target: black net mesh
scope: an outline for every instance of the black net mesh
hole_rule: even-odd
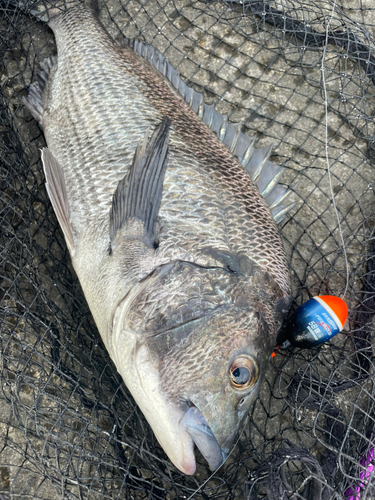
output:
[[[171,499],[178,498],[356,499],[375,498],[368,461],[373,457],[375,404],[372,318],[375,306],[374,185],[375,138],[374,131],[375,91],[375,10],[372,0],[287,0],[260,2],[172,0],[110,0],[99,4],[101,21],[120,44],[125,36],[144,39],[165,54],[190,86],[205,93],[205,100],[234,121],[242,120],[244,132],[257,136],[257,147],[274,146],[272,160],[287,167],[283,182],[294,187],[296,205],[281,227],[293,277],[294,299],[292,309],[316,294],[344,294],[351,312],[348,328],[319,349],[297,350],[274,357],[254,409],[226,463],[213,476],[199,456],[196,476],[183,476],[169,463],[142,415],[127,392],[100,339],[71,264],[62,235],[45,190],[39,148],[45,146],[43,134],[21,103],[41,61],[57,52],[51,30],[15,5],[0,1],[0,154],[1,181],[0,200],[0,499]]]

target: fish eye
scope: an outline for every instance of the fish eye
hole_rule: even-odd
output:
[[[240,355],[233,361],[229,370],[229,375],[230,383],[233,388],[241,391],[246,390],[252,387],[256,382],[258,378],[259,371],[258,364],[255,359],[249,356],[245,355]]]

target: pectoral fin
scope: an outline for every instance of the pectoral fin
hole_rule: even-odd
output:
[[[150,138],[148,130],[145,135],[144,139],[140,141],[136,150],[131,167],[119,184],[114,194],[110,215],[110,237],[111,247],[117,231],[133,219],[139,219],[143,224],[143,233],[138,236],[148,247],[153,247],[155,242],[155,227],[161,201],[164,177],[167,165],[168,143],[169,136],[170,120],[166,118],[155,130]]]
[[[43,147],[41,156],[46,180],[46,188],[55,213],[65,238],[70,253],[73,257],[75,251],[72,228],[70,222],[69,207],[65,181],[64,174],[62,169],[57,161],[52,154],[49,149]]]

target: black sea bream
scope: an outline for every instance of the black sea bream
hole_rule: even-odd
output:
[[[194,474],[195,466],[194,444],[198,447],[213,470],[220,466],[228,453],[236,435],[255,399],[289,299],[290,284],[286,258],[275,221],[281,219],[289,207],[282,204],[289,193],[277,183],[283,171],[268,161],[270,150],[255,149],[253,140],[202,100],[202,95],[186,86],[175,69],[158,51],[138,41],[121,48],[107,34],[91,8],[73,1],[68,8],[36,8],[32,12],[50,25],[56,38],[58,55],[42,62],[36,82],[31,85],[25,104],[43,129],[48,148],[42,151],[47,190],[67,243],[74,267],[105,345],[120,374],[171,461],[185,474]]]

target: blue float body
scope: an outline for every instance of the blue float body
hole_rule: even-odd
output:
[[[286,325],[283,336],[285,340],[281,344],[280,348],[287,348],[290,344],[294,346],[304,348],[317,346],[329,340],[341,330],[332,317],[324,307],[314,298],[312,298],[298,308]]]

